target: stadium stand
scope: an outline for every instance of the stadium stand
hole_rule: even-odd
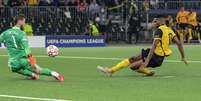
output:
[[[154,16],[161,13],[174,16],[175,17],[178,10],[182,5],[187,9],[194,8],[200,15],[201,11],[201,2],[198,0],[153,0],[124,0],[126,1],[118,0],[61,0],[53,0],[53,2],[46,2],[46,0],[42,0],[38,4],[38,6],[29,6],[29,0],[24,0],[26,1],[21,0],[17,3],[12,3],[12,0],[8,0],[8,4],[3,2],[3,6],[0,7],[0,32],[12,26],[13,25],[12,21],[15,15],[22,13],[27,16],[27,21],[33,26],[34,35],[84,35],[88,33],[87,27],[89,26],[90,22],[94,20],[95,16],[99,16],[99,14],[91,15],[89,9],[89,5],[94,1],[96,1],[98,6],[107,8],[108,20],[108,28],[107,33],[112,34],[107,36],[113,37],[110,39],[117,40],[126,40],[125,37],[127,37],[128,30],[129,24],[129,18],[131,14],[131,7],[135,6],[134,11],[140,12],[140,17],[145,18],[140,20],[142,26],[143,24],[147,25],[152,20]],[[80,4],[85,2],[86,10],[80,10]],[[148,26],[145,26],[140,31],[146,31]],[[146,1],[148,5],[145,10],[145,6]]]

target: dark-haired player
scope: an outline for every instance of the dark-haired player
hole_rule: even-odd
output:
[[[32,55],[28,42],[26,35],[21,29],[25,24],[25,17],[22,15],[20,15],[15,18],[15,26],[3,32],[0,36],[0,42],[5,44],[5,45],[7,48],[9,57],[8,64],[12,72],[18,73],[22,75],[30,77],[30,78],[35,80],[39,79],[39,75],[42,75],[51,76],[55,78],[60,81],[64,81],[64,77],[60,74],[47,68],[42,68],[37,65],[36,62],[35,58]]]
[[[154,72],[149,70],[148,68],[150,67],[155,68],[155,67],[159,67],[162,65],[164,58],[169,56],[172,54],[172,50],[169,48],[170,40],[174,40],[172,41],[175,42],[178,47],[179,51],[181,55],[181,60],[186,64],[187,64],[187,60],[186,62],[183,46],[182,43],[179,41],[176,35],[171,28],[170,28],[165,25],[165,21],[164,17],[160,16],[161,17],[158,17],[153,20],[152,25],[156,30],[154,36],[152,47],[147,49],[142,49],[141,53],[139,55],[135,56],[125,59],[114,66],[110,68],[106,68],[99,66],[96,68],[100,71],[110,76],[114,73],[124,68],[128,67],[140,73],[142,73],[146,75],[147,76],[153,76],[154,74]]]

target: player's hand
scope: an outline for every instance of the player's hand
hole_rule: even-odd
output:
[[[31,53],[30,55],[29,53],[28,58],[30,63],[33,67],[36,63],[36,60]]]
[[[187,66],[188,64],[188,63],[186,59],[185,58],[182,58],[181,62],[182,60]]]
[[[143,62],[141,66],[144,67],[146,67],[147,66],[149,62],[148,61],[144,61],[146,62]]]

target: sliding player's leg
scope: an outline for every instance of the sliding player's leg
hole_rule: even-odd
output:
[[[55,71],[51,70],[47,68],[42,68],[38,65],[36,63],[34,68],[36,68],[35,71],[37,73],[41,75],[50,76],[51,76],[60,81],[64,81],[64,76]]]
[[[113,73],[118,71],[124,68],[126,68],[131,64],[134,62],[138,61],[142,59],[141,54],[140,55],[134,56],[127,59],[125,59],[114,66],[110,68],[110,71]]]
[[[143,65],[143,63],[146,59],[149,53],[150,49],[145,49],[147,50],[142,49],[142,55],[141,53],[142,59],[139,61],[135,62],[130,65],[130,68],[133,70],[137,71],[137,72],[145,74],[147,76],[153,76],[154,74],[154,72],[149,70],[148,67],[152,67],[153,68],[161,66],[163,62],[164,58],[164,56],[159,56],[155,54],[154,53],[148,64],[146,67]]]
[[[150,70],[146,67],[144,67],[142,66],[143,62],[142,58],[141,60],[135,62],[130,65],[130,69],[131,69],[139,73],[145,74],[147,76],[153,76],[154,74],[154,72]]]
[[[12,59],[10,60],[9,60],[8,64],[12,72],[14,72],[25,76],[29,77],[33,79],[39,79],[39,76],[33,72],[28,70],[24,69],[19,60],[21,59]]]
[[[29,70],[25,69],[21,69],[17,71],[16,72],[16,73],[29,77],[30,77],[30,79],[34,80],[38,80],[39,79],[39,75]]]
[[[117,64],[116,65],[109,68],[105,68],[100,66],[97,67],[98,70],[104,73],[105,73],[109,76],[110,76],[114,73],[124,68],[128,67],[130,67],[128,66],[134,62],[138,61],[142,59],[141,56],[142,55],[137,55],[139,56],[134,56],[130,58],[126,59],[125,59],[121,61]]]
[[[35,73],[40,75],[51,76],[60,81],[64,81],[64,77],[60,74],[54,71],[47,68],[42,68],[36,64],[33,66],[32,67],[28,59],[26,58],[22,58],[21,61],[22,66],[23,64],[24,70],[27,70]]]

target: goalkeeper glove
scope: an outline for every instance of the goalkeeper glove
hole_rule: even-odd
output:
[[[28,55],[28,58],[31,65],[35,65],[36,64],[36,60],[31,53]]]

